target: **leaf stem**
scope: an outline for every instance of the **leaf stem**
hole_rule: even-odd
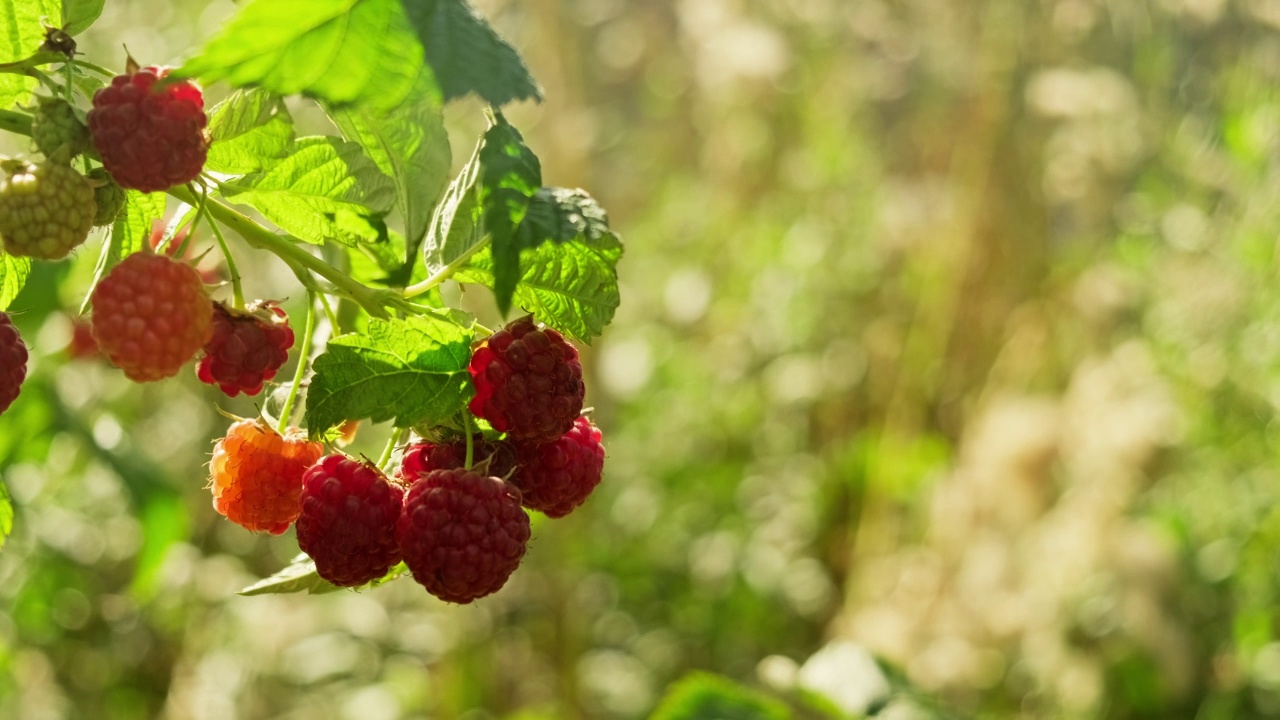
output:
[[[289,395],[281,412],[277,428],[280,433],[284,434],[288,426],[307,365],[311,351],[311,345],[316,324],[315,317],[315,294],[308,290],[307,297],[307,313],[302,341],[299,347],[299,358],[292,385]]]
[[[234,304],[236,309],[243,309],[245,305],[240,275],[229,247],[218,225],[208,213],[208,197],[205,193],[201,198],[199,209],[205,216],[213,232],[226,262],[232,286]]]
[[[406,298],[411,298],[429,291],[450,278],[470,260],[476,254],[490,244],[491,238],[486,236],[465,251],[459,256],[438,271],[422,281],[403,289],[401,295]]]
[[[474,455],[473,424],[469,413],[465,411],[462,413],[463,419],[464,432],[466,436],[466,445],[465,468],[469,470],[472,468]]]
[[[33,118],[28,114],[16,111],[0,109],[0,130],[6,131],[21,135],[30,136],[32,131]]]
[[[403,437],[404,432],[404,428],[395,428],[388,440],[377,463],[380,468],[384,468],[390,459],[394,450],[399,444]]]

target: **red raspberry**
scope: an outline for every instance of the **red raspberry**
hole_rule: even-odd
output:
[[[475,351],[469,365],[477,393],[468,406],[473,413],[488,420],[494,429],[508,433],[512,438],[530,442],[548,442],[556,439],[571,429],[581,410],[585,388],[582,379],[582,370],[576,349],[553,329],[537,330],[530,316],[515,321],[493,335]]]
[[[93,337],[90,322],[77,316],[69,316],[72,327],[72,337],[64,351],[68,359],[74,360],[101,357],[101,352],[97,342]]]
[[[251,531],[265,531],[278,536],[301,514],[302,475],[323,455],[323,444],[307,441],[304,431],[292,427],[284,437],[270,426],[258,419],[242,419],[233,424],[225,437],[216,442],[212,460],[209,486],[212,490],[214,508],[222,515]]]
[[[448,602],[464,604],[499,590],[522,560],[530,534],[530,520],[520,506],[518,494],[510,485],[498,479],[463,469],[433,471],[421,477],[409,490],[397,527],[396,536],[405,562],[415,579],[433,595]]]
[[[206,160],[208,142],[205,132],[207,122],[201,90],[194,83],[185,80],[165,83],[157,88],[157,82],[170,72],[168,68],[148,67],[113,78],[111,85],[98,91],[93,98],[93,107],[87,118],[92,141],[109,173],[121,187],[153,192],[189,182],[199,175]]]
[[[110,360],[122,369],[127,377],[137,382],[154,381],[172,376],[202,348],[212,335],[212,305],[198,273],[188,265],[142,251],[129,256],[117,265],[96,287],[92,296],[92,332],[100,347]]]
[[[579,417],[572,430],[553,442],[542,444],[517,444],[518,469],[510,481],[522,492],[522,501],[525,507],[541,511],[551,518],[562,517],[584,502],[601,480],[605,455],[601,432],[586,417]]]
[[[435,470],[464,468],[466,455],[466,438],[445,443],[421,442],[405,448],[397,474],[404,483],[411,484],[422,475]],[[493,443],[477,438],[473,450],[473,465],[489,460],[487,474],[504,479],[514,469],[516,461],[515,452],[509,445],[499,442]]]
[[[310,467],[304,475],[301,498],[302,512],[295,522],[299,547],[314,560],[319,575],[335,585],[347,587],[360,585],[383,576],[400,560],[400,551],[395,538],[396,525],[401,512],[404,492],[399,485],[391,483],[375,466],[340,455],[330,455]]]
[[[219,385],[224,393],[232,397],[243,391],[246,395],[257,395],[262,389],[264,382],[273,379],[288,357],[288,351],[294,344],[294,334],[282,309],[270,303],[260,303],[245,311],[233,310],[220,303],[214,303],[213,335],[204,348],[205,355],[197,365],[197,376],[205,383]]]
[[[93,185],[70,166],[53,162],[34,164],[19,160],[4,160],[0,166],[5,171],[0,180],[0,237],[7,252],[13,255],[48,260],[60,260],[85,241],[91,229],[96,212]]]
[[[7,314],[0,312],[0,413],[6,411],[17,398],[26,376],[28,352],[17,330]]]

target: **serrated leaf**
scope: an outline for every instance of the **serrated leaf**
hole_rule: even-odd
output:
[[[391,283],[406,284],[412,272],[418,251],[431,219],[432,212],[447,177],[451,160],[450,148],[438,99],[422,92],[401,106],[385,113],[368,107],[331,110],[333,120],[347,138],[362,145],[366,153],[384,174],[392,178],[396,191],[395,207],[403,219],[408,246],[399,271],[389,278]]]
[[[14,516],[14,511],[11,497],[4,482],[0,479],[0,549],[2,549],[7,538],[12,532]]]
[[[62,0],[62,29],[70,35],[77,35],[90,27],[100,16],[106,0]]]
[[[167,199],[164,193],[144,193],[130,189],[126,191],[126,204],[112,225],[111,231],[104,244],[95,269],[93,278],[87,290],[80,311],[82,315],[88,307],[92,293],[98,283],[113,267],[126,257],[141,250],[147,242],[155,222],[163,217]]]
[[[541,168],[537,157],[525,144],[520,133],[499,114],[495,123],[486,133],[479,152],[480,176],[478,188],[484,226],[490,238],[490,250],[493,257],[493,290],[500,313],[504,316],[508,313],[516,284],[520,276],[520,252],[530,245],[516,232],[541,184]]]
[[[243,596],[305,592],[312,595],[331,593],[341,589],[318,576],[314,562],[305,554],[298,554],[289,565],[273,575],[250,585],[236,593]]]
[[[473,92],[491,105],[501,106],[511,101],[529,99],[541,100],[541,91],[516,50],[499,36],[485,19],[463,0],[404,0],[404,9],[423,46],[446,100],[457,98]]]
[[[0,0],[0,63],[8,63],[25,59],[36,53],[45,40],[44,21],[55,25],[62,17],[62,3],[58,0]]]
[[[13,256],[0,252],[0,311],[6,311],[25,285],[30,273],[32,264],[30,258]]]
[[[281,98],[261,89],[237,90],[210,111],[208,128],[211,141],[205,166],[207,170],[232,175],[237,175],[265,170],[284,155],[294,140],[294,131],[292,119]]]
[[[402,104],[424,83],[435,84],[422,47],[398,0],[256,0],[246,4],[177,74],[197,78],[209,84],[225,79],[234,87],[259,86],[280,95],[304,94],[338,107],[351,104],[389,110]]]
[[[395,199],[394,185],[363,152],[360,145],[332,137],[305,137],[294,142],[288,154],[266,170],[250,174],[220,185],[223,196],[235,203],[252,206],[281,228],[302,240],[319,244],[331,238],[350,245],[363,241],[374,241],[385,231],[379,217],[390,209]]]
[[[566,243],[546,242],[532,249],[523,250],[520,259],[522,273],[513,296],[514,303],[534,315],[536,319],[572,338],[589,344],[610,322],[620,302],[616,265],[623,252],[622,242],[614,235],[608,232],[595,238],[583,236]],[[493,286],[493,262],[491,254],[486,250],[478,253],[453,278],[460,282]]]
[[[396,427],[408,427],[424,422],[435,423],[460,411],[473,392],[467,369],[474,332],[453,317],[426,315],[400,320],[371,320],[366,334],[349,334],[330,339],[325,351],[313,363],[315,373],[307,397],[305,418],[309,432],[315,436],[346,420],[370,419],[376,423],[394,418]]]
[[[476,185],[480,175],[479,158],[481,143],[477,147],[470,160],[451,183],[434,212],[423,247],[423,252],[428,275],[437,272],[461,257],[482,240],[484,235],[481,208]]]
[[[792,717],[790,711],[784,703],[765,694],[738,684],[726,678],[703,672],[695,672],[689,674],[672,686],[651,716],[649,720],[786,720]]]

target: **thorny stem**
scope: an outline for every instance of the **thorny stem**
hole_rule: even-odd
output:
[[[308,290],[307,295],[307,313],[302,341],[299,347],[299,358],[289,395],[281,412],[277,427],[278,432],[284,434],[287,429],[306,369],[311,351],[311,345],[316,323],[315,316],[315,294]]]

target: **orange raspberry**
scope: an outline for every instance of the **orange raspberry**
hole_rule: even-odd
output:
[[[291,427],[284,436],[259,419],[243,419],[233,424],[225,437],[216,444],[211,465],[210,485],[215,509],[230,520],[252,531],[263,531],[278,535],[284,532],[301,512],[302,479],[307,468],[319,460],[323,453],[323,444],[308,441],[303,431]]]

